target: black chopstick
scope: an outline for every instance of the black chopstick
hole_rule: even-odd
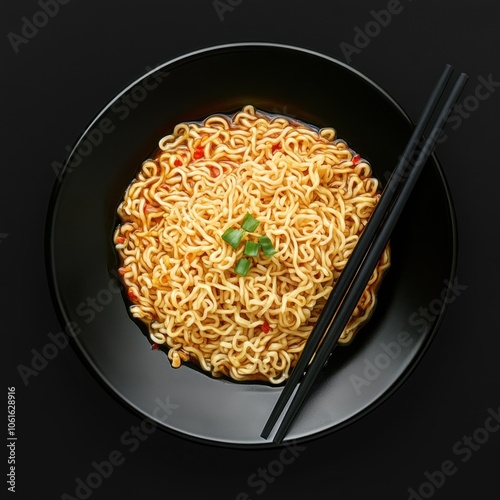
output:
[[[392,176],[389,180],[379,201],[369,221],[336,284],[305,346],[303,351],[284,388],[260,436],[267,438],[297,385],[325,333],[329,329],[332,319],[351,283],[365,255],[368,248],[393,201],[400,185],[400,181],[404,176],[406,166],[427,126],[453,71],[451,65],[446,65],[424,109]]]
[[[280,396],[260,436],[267,438],[282,412],[306,369],[306,373],[274,438],[274,442],[280,443],[303,402],[319,372],[337,343],[386,245],[411,191],[436,143],[450,113],[467,79],[465,74],[461,74],[436,122],[415,163],[408,172],[408,163],[417,147],[451,75],[453,68],[448,64],[444,70],[394,171],[374,211],[334,289],[331,294],[307,342],[303,352]],[[314,351],[316,353],[313,361],[307,368]],[[320,349],[316,352],[317,346],[324,336]]]
[[[350,285],[365,255],[367,250],[395,197],[400,185],[400,180],[404,178],[406,166],[427,126],[453,71],[451,65],[446,65],[425,107],[402,155],[373,213],[336,284],[306,343],[304,349],[283,390],[261,434],[262,438],[267,438],[297,385],[325,333],[330,327],[333,317]]]

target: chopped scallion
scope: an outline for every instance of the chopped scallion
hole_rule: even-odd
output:
[[[252,257],[256,257],[258,254],[261,245],[259,243],[251,241],[247,241],[245,245],[244,254],[244,255]]]
[[[244,235],[244,231],[240,229],[239,230],[235,230],[235,229],[230,228],[226,230],[222,236],[222,239],[225,241],[235,249],[239,246]]]
[[[266,257],[270,257],[276,253],[277,253],[277,251],[273,246],[271,240],[266,236],[262,236],[260,237],[259,238],[259,242],[261,246],[263,252]]]
[[[238,260],[238,261],[235,268],[235,272],[240,275],[244,277],[247,275],[250,267],[251,263],[249,260],[242,258]]]
[[[244,217],[243,220],[241,228],[248,232],[253,232],[259,226],[260,222],[260,221],[256,220],[251,214],[247,212]]]

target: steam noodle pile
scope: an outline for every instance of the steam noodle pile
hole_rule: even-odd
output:
[[[116,230],[114,240],[122,266],[119,270],[132,302],[131,314],[148,325],[152,342],[166,346],[173,368],[189,359],[214,376],[226,375],[236,380],[263,380],[276,384],[285,380],[296,362],[325,302],[348,259],[379,198],[377,180],[371,176],[371,166],[352,152],[344,141],[335,139],[335,129],[326,128],[319,131],[283,117],[266,115],[247,105],[234,116],[214,115],[199,123],[180,123],[172,134],[160,139],[157,159],[144,161],[140,172],[128,188],[118,210],[121,223]],[[220,238],[227,228],[239,228],[247,211],[260,222],[254,236],[267,235],[278,252],[269,259],[260,253],[245,278],[235,273],[235,264],[242,256],[244,245],[235,250]],[[391,261],[387,247],[339,342],[346,345],[375,308],[377,288]]]

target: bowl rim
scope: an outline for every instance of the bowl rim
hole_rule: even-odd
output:
[[[223,50],[262,48],[289,50],[310,55],[340,66],[362,79],[390,102],[412,128],[415,124],[393,95],[361,71],[336,58],[315,50],[295,45],[271,42],[249,41],[212,45],[176,56],[142,74],[127,85],[102,107],[78,134],[65,159],[60,173],[56,176],[48,204],[45,227],[45,265],[52,305],[63,328],[72,322],[62,305],[60,291],[57,282],[56,264],[52,254],[53,245],[54,217],[59,194],[70,162],[78,147],[92,128],[111,108],[119,99],[134,87],[148,77],[179,62]],[[393,384],[379,397],[353,415],[340,422],[329,427],[294,439],[294,442],[308,442],[327,436],[356,422],[381,405],[399,389],[414,371],[429,348],[441,326],[449,303],[445,303],[422,344],[413,356],[409,365],[399,375]],[[453,287],[452,282],[456,275],[458,256],[458,229],[455,209],[450,188],[442,167],[435,153],[431,154],[429,160],[433,163],[441,181],[447,204],[451,234],[452,249],[448,269],[449,288]],[[78,339],[69,334],[71,344],[79,357],[112,396],[140,418],[148,417],[144,412],[120,393],[116,391],[102,375],[101,371],[84,351]],[[154,422],[160,428],[166,432],[202,444],[227,448],[253,449],[274,448],[278,446],[270,442],[250,443],[218,441],[181,432],[164,425]]]

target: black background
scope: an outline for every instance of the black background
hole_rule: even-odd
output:
[[[23,499],[60,499],[64,492],[76,498],[77,478],[85,479],[93,470],[92,462],[104,461],[117,449],[126,460],[88,496],[92,499],[127,498],[207,498],[234,499],[243,491],[251,498],[405,499],[427,479],[424,474],[440,469],[446,460],[453,460],[457,471],[432,493],[433,498],[498,498],[499,432],[493,432],[466,463],[453,450],[454,445],[484,425],[489,409],[500,411],[497,309],[498,295],[498,151],[500,85],[491,89],[488,99],[466,101],[470,106],[479,103],[436,150],[448,180],[456,210],[459,233],[458,283],[467,287],[448,309],[441,327],[428,352],[407,381],[387,401],[354,424],[322,438],[303,443],[294,462],[279,468],[280,449],[240,450],[206,446],[157,430],[132,453],[120,437],[142,421],[109,395],[68,346],[25,386],[18,372],[19,364],[30,366],[33,355],[48,343],[48,334],[61,331],[50,296],[45,268],[44,235],[49,200],[56,177],[51,163],[65,161],[67,145],[71,145],[97,113],[126,86],[149,69],[172,58],[203,47],[236,41],[267,41],[302,46],[348,62],[391,93],[415,121],[445,62],[471,76],[461,100],[474,95],[480,77],[500,83],[500,16],[497,2],[481,0],[473,2],[402,0],[400,13],[348,59],[340,43],[354,44],[356,26],[362,30],[377,11],[388,8],[389,1],[287,2],[283,0],[221,0],[231,8],[219,15],[212,0],[119,2],[69,1],[36,34],[15,49],[7,34],[21,35],[24,15],[29,20],[42,9],[35,0],[22,0],[3,7],[0,27],[2,62],[2,176],[0,238],[2,325],[7,369],[3,386],[6,407],[7,387],[16,386],[16,496]],[[269,468],[281,472],[263,483],[265,490],[247,482],[251,476]]]

